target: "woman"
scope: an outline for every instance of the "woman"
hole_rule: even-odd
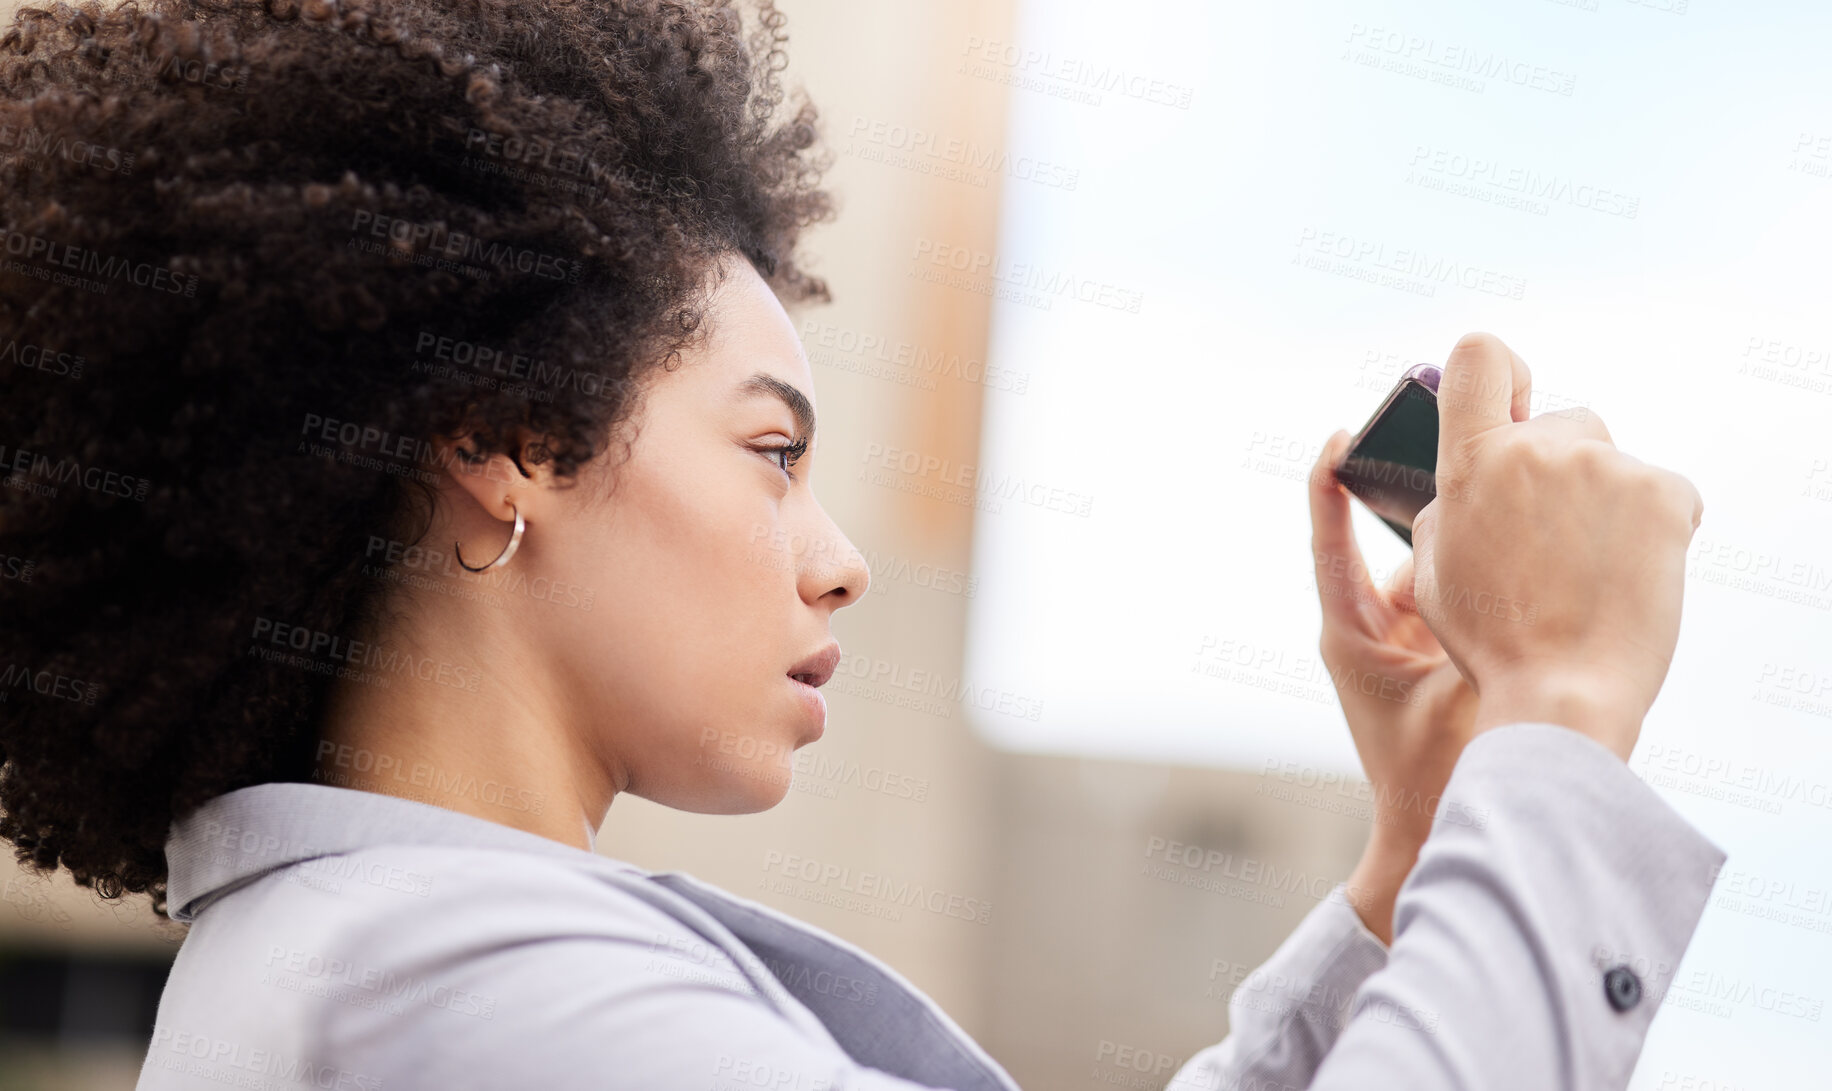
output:
[[[782,303],[827,297],[793,258],[799,229],[827,215],[810,107],[781,108],[782,18],[767,5],[749,26],[729,4],[599,0],[155,0],[114,9],[23,9],[0,43],[0,130],[20,135],[0,188],[0,332],[40,360],[82,360],[80,382],[48,366],[8,370],[0,552],[34,559],[34,579],[4,582],[3,654],[30,682],[0,707],[0,830],[36,868],[63,868],[110,899],[140,893],[191,927],[166,988],[139,1086],[171,1089],[268,1080],[329,1087],[1010,1088],[1010,1079],[917,990],[860,950],[683,875],[655,875],[593,853],[593,837],[619,793],[705,814],[763,811],[786,794],[792,753],[823,732],[833,613],[863,597],[869,573],[811,490],[818,449],[811,373]],[[1474,697],[1421,621],[1365,579],[1328,466],[1342,451],[1338,435],[1311,485],[1326,656],[1381,805],[1362,864],[1268,965],[1281,991],[1234,1008],[1234,1035],[1190,1070],[1204,1086],[1307,1084],[1392,937],[1394,905],[1473,720]],[[1404,685],[1404,702],[1352,683],[1366,674]]]

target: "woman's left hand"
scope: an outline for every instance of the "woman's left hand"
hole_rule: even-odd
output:
[[[1394,900],[1426,839],[1443,790],[1463,748],[1472,736],[1477,698],[1415,609],[1411,559],[1403,562],[1383,587],[1377,586],[1356,545],[1350,518],[1350,500],[1332,473],[1352,437],[1340,431],[1329,440],[1311,474],[1309,486],[1313,530],[1312,548],[1323,621],[1320,647],[1373,793],[1373,821],[1368,846],[1348,883],[1349,898],[1364,922],[1383,942],[1390,943]]]

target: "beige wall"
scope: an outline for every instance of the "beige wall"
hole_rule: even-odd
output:
[[[1310,904],[1265,905],[1181,886],[1140,874],[1148,839],[1161,836],[1330,876],[1346,873],[1364,831],[1318,809],[1263,802],[1250,775],[993,753],[973,736],[958,708],[948,717],[895,707],[890,688],[833,686],[821,759],[854,763],[928,786],[922,802],[805,775],[781,806],[760,816],[712,817],[674,813],[633,798],[618,801],[601,835],[600,850],[653,869],[680,869],[800,916],[881,956],[930,993],[1029,1088],[1158,1087],[1164,1080],[1101,1061],[1102,1041],[1180,1058],[1224,1034],[1227,1016],[1208,976],[1216,959],[1253,964],[1268,953]],[[982,146],[1004,146],[1004,89],[954,72],[968,36],[1009,36],[1012,1],[783,0],[791,33],[791,72],[824,111],[842,217],[812,238],[816,269],[832,281],[836,302],[796,318],[984,359],[989,299],[911,280],[913,245],[921,237],[993,252],[1000,192],[863,158],[849,135],[876,125],[911,126]],[[975,463],[982,389],[944,376],[932,392],[847,370],[843,352],[815,362],[822,450],[815,483],[833,515],[879,566],[904,561],[968,570],[973,511],[856,480],[864,454],[874,442]],[[835,619],[848,654],[958,677],[967,599],[881,576],[872,596]],[[795,855],[992,904],[986,925],[910,909],[897,921],[803,899],[817,884],[762,887],[770,854]],[[10,943],[169,946],[174,936],[128,908],[108,908],[59,880],[0,910],[0,938]],[[0,881],[13,881],[10,861],[0,865]]]

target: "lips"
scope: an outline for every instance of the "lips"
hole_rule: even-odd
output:
[[[830,643],[818,651],[808,656],[789,669],[787,673],[791,678],[808,685],[817,688],[829,681],[836,669],[841,657],[841,649],[838,643]]]

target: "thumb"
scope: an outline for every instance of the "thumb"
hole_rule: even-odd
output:
[[[1441,375],[1437,395],[1439,426],[1439,473],[1457,463],[1446,456],[1460,450],[1476,435],[1518,419],[1525,419],[1532,378],[1524,362],[1494,335],[1479,332],[1464,335],[1451,352]]]

